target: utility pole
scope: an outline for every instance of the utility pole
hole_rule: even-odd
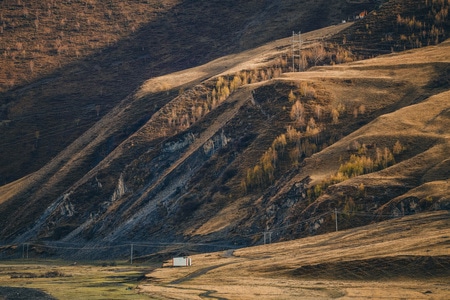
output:
[[[28,259],[29,257],[29,245],[28,243],[24,243],[22,246],[22,258],[25,259],[25,258]]]
[[[266,232],[268,231],[264,232],[264,244],[265,246],[266,242],[268,238],[268,243],[271,244],[271,240],[272,232]]]
[[[133,264],[133,244],[131,244],[130,259],[130,264]]]
[[[296,57],[298,60],[298,71],[300,71],[301,55],[301,44],[302,46],[301,32],[299,31],[297,35],[295,32],[296,31],[293,31],[292,40],[292,71],[296,73],[296,69],[295,65]]]
[[[335,224],[336,228],[336,233],[338,230],[338,212],[336,207],[335,210],[335,220],[336,226]]]

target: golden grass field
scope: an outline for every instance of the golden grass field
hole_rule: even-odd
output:
[[[291,241],[258,246],[231,251],[194,255],[192,257],[193,266],[184,268],[167,267],[156,269],[147,275],[147,280],[139,285],[140,292],[151,295],[152,299],[332,299],[448,299],[450,295],[450,216],[448,212],[441,211],[402,218],[354,229]]]

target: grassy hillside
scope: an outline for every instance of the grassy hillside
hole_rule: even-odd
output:
[[[202,64],[220,56],[252,47],[277,38],[289,36],[293,30],[310,30],[338,22],[345,16],[373,7],[374,3],[351,5],[342,0],[326,6],[332,13],[320,13],[321,17],[316,20],[316,14],[324,9],[321,1],[283,1],[275,3],[256,1],[177,1],[173,0],[155,1],[90,1],[28,1],[6,0],[1,2],[0,25],[0,114],[2,142],[0,146],[3,154],[0,158],[0,184],[6,184],[39,169],[77,138],[147,79]],[[108,153],[155,111],[151,110],[143,113],[98,153]],[[95,164],[106,155],[100,154],[90,164]]]
[[[277,240],[334,230],[333,209],[337,208],[342,217],[340,224],[341,228],[352,227],[377,220],[378,213],[395,217],[399,212],[380,207],[403,195],[411,193],[422,185],[418,174],[430,174],[423,187],[435,186],[432,198],[416,198],[428,205],[416,207],[415,212],[447,206],[445,174],[438,171],[445,165],[447,144],[446,115],[445,87],[428,86],[439,77],[435,67],[449,63],[448,50],[449,42],[437,46],[339,66],[317,68],[301,73],[286,73],[277,78],[241,87],[225,100],[208,98],[208,92],[218,88],[220,80],[207,81],[173,100],[151,119],[135,134],[53,204],[45,218],[21,238],[38,235],[42,238],[61,239],[83,238],[95,244],[99,241],[94,237],[105,235],[105,241],[134,239],[140,241],[150,238],[161,241],[188,239],[195,241],[227,239],[239,244],[259,243],[262,236],[254,234],[264,229],[276,231],[272,238]],[[387,168],[382,168],[366,175],[333,182],[341,167],[353,155],[377,157],[378,149],[392,149],[398,139],[404,149]],[[100,123],[96,136],[104,135],[103,124],[120,120],[124,110],[131,110],[150,97],[161,97],[161,93],[148,90],[159,79],[152,79],[137,93],[144,96],[123,104],[124,108]],[[264,159],[270,148],[278,150],[273,181],[268,177],[252,184],[248,177],[259,164],[264,171]],[[172,76],[204,74],[209,70],[215,70],[223,64],[248,64],[235,55]],[[296,101],[288,99],[291,89],[304,106],[306,123],[296,123],[290,113]],[[46,183],[50,186],[59,182],[79,158],[75,156]],[[272,56],[286,39],[257,50],[261,58]],[[199,104],[211,111],[190,123]],[[275,143],[284,133],[288,142],[282,151]],[[186,103],[189,110],[174,119],[170,112],[184,108]],[[80,152],[86,155],[96,142],[92,142]],[[417,117],[431,102],[433,108]],[[434,149],[426,160],[422,159],[429,149]],[[333,113],[335,109],[340,113],[336,119]],[[43,187],[36,194],[47,192]],[[301,139],[291,142],[297,134]],[[400,210],[400,215],[412,212]],[[311,119],[317,120],[313,129]],[[322,114],[317,117],[318,105]],[[27,217],[25,212],[15,215]],[[13,227],[5,226],[5,233]],[[441,118],[437,124],[430,122]],[[422,124],[430,124],[429,130]],[[344,138],[338,136],[348,132]],[[367,148],[363,154],[361,147]]]
[[[386,1],[375,11],[371,12],[357,23],[350,30],[345,30],[334,38],[333,40],[344,47],[363,57],[370,57],[379,54],[389,53],[438,44],[447,38],[450,27],[448,15],[448,2],[444,1],[417,1],[401,0],[399,1]]]
[[[139,291],[144,294],[150,294],[155,297],[181,299],[196,299],[205,295],[218,298],[235,299],[326,299],[338,298],[347,299],[359,298],[366,299],[401,299],[405,297],[415,299],[445,299],[450,295],[446,285],[449,275],[448,237],[449,227],[447,211],[409,217],[360,228],[292,241],[228,251],[202,254],[192,256],[192,267],[180,268],[162,267],[147,274],[147,281],[139,284]]]
[[[60,118],[71,120],[76,113],[71,108],[66,115],[59,108],[89,104],[92,98],[83,96],[100,82],[110,84],[110,93],[100,105],[90,106],[89,126],[82,128],[81,121],[69,123],[81,130],[68,139],[71,128],[60,132],[67,144],[58,151],[58,140],[35,131],[31,140],[34,150],[52,149],[56,155],[37,171],[0,188],[1,239],[13,243],[22,243],[32,239],[81,243],[90,249],[104,243],[114,244],[122,241],[191,242],[226,241],[234,246],[261,243],[260,231],[277,230],[274,240],[288,239],[334,230],[333,210],[344,216],[340,226],[347,228],[366,224],[386,218],[437,209],[448,209],[447,183],[448,137],[449,42],[361,61],[357,58],[379,55],[379,51],[362,53],[361,48],[342,42],[343,34],[359,35],[361,25],[381,14],[380,23],[401,12],[403,19],[410,15],[412,9],[401,8],[412,1],[391,1],[362,20],[304,33],[301,55],[294,63],[305,72],[292,72],[291,38],[287,37],[241,52],[236,49],[246,48],[255,23],[257,15],[272,15],[267,36],[279,35],[286,27],[276,25],[279,13],[269,14],[272,9],[291,7],[288,2],[258,6],[241,7],[234,22],[225,22],[227,31],[216,21],[230,16],[232,4],[220,4],[229,8],[208,27],[204,36],[192,32],[194,15],[183,13],[199,7],[194,2],[186,1],[172,7],[160,22],[174,22],[180,26],[180,39],[169,39],[167,45],[155,44],[144,38],[154,30],[156,22],[145,25],[128,40],[91,57],[85,62],[101,61],[101,71],[75,73],[77,62],[57,71],[72,73],[41,85],[7,91],[4,95],[26,95],[74,90],[78,92],[61,102],[42,102],[43,118],[67,126]],[[118,66],[111,62],[125,54],[142,52],[151,49],[150,58]],[[421,8],[415,21],[427,19],[441,3],[417,1],[413,4]],[[5,138],[15,136],[22,127],[12,121],[4,125]],[[391,27],[387,25],[374,31],[379,43]],[[5,170],[29,158],[26,153],[5,151],[24,158],[7,165]],[[119,254],[106,251],[88,251],[93,258]],[[201,8],[211,13],[218,8],[203,4]],[[84,255],[75,251],[67,250],[64,255]],[[218,38],[214,25],[225,32]],[[45,151],[42,162],[49,159],[49,151]],[[192,51],[205,54],[192,58]],[[394,36],[393,42],[401,42],[403,38]],[[245,9],[260,7],[258,13]],[[219,39],[224,46],[210,42]],[[58,114],[53,120],[47,113]],[[221,53],[232,53],[215,59]],[[397,10],[386,9],[397,5]]]

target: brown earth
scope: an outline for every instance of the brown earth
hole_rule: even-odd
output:
[[[326,6],[316,1],[280,1],[276,3],[256,1],[209,1],[205,2],[170,0],[129,1],[125,2],[114,0],[106,2],[99,0],[60,2],[51,0],[27,1],[5,0],[0,3],[0,119],[0,131],[2,135],[0,166],[0,184],[7,184],[41,168],[66,147],[148,79],[203,64],[221,56],[252,48],[281,37],[289,36],[293,30],[309,31],[337,23],[342,19],[363,9],[374,7],[373,3],[357,5],[340,0]],[[130,123],[123,133],[116,136],[109,148],[114,147],[148,118],[151,111],[147,110]]]

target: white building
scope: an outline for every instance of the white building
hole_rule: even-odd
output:
[[[192,261],[190,257],[175,257],[173,258],[172,259],[172,266],[177,267],[183,267],[190,266],[192,265]]]

